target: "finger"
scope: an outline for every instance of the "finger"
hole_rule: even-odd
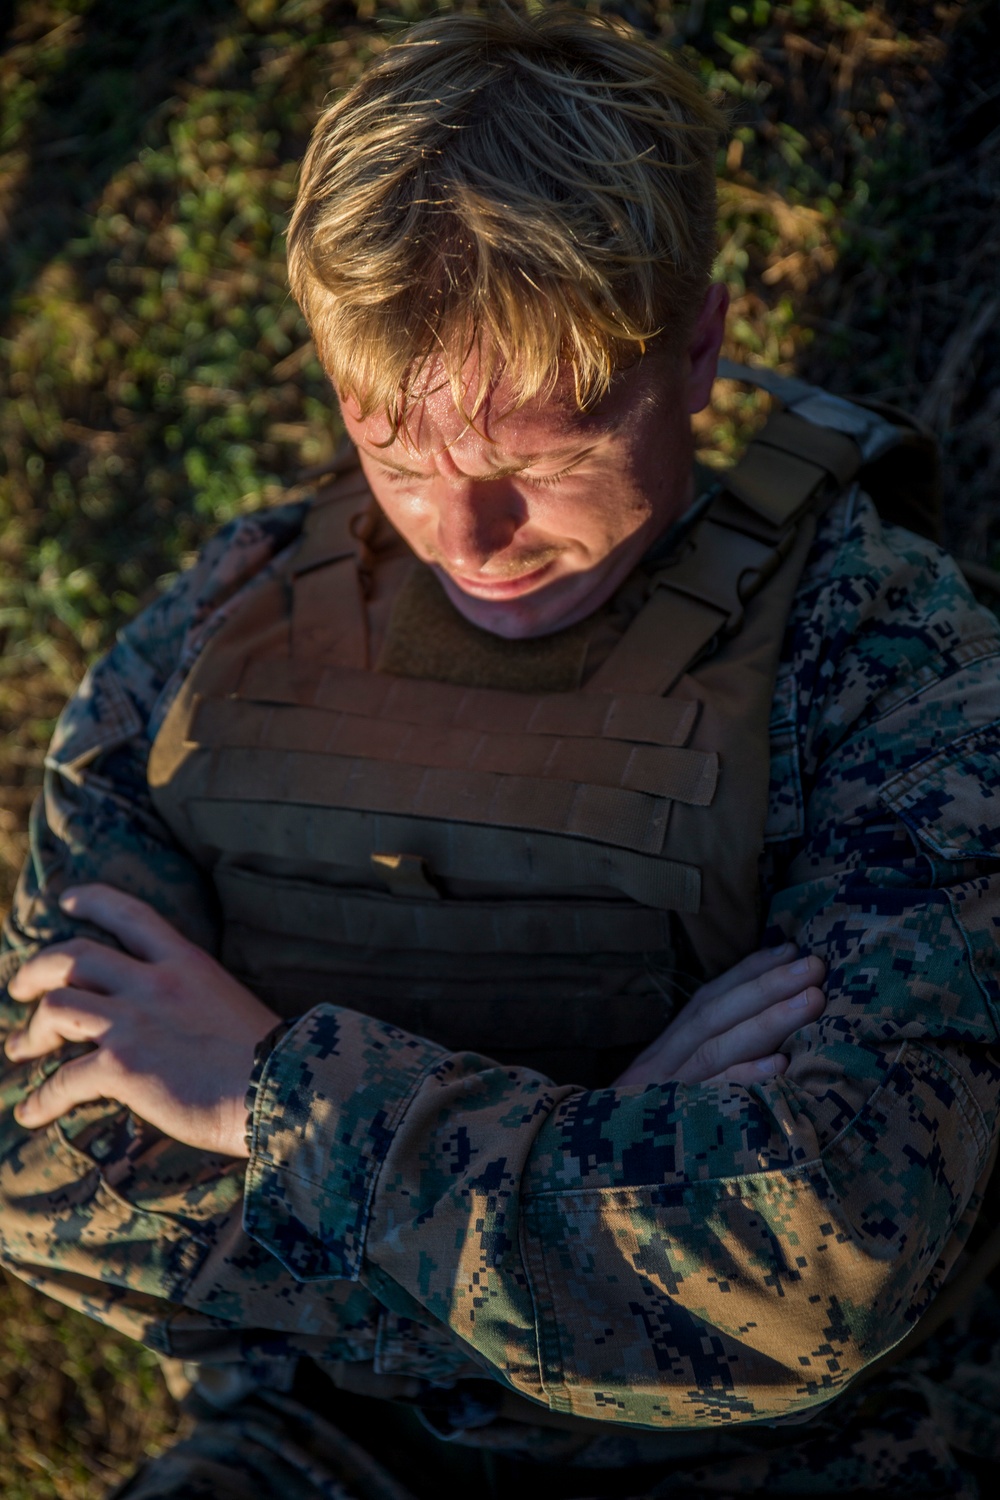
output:
[[[106,884],[94,883],[68,889],[60,899],[60,905],[68,914],[91,922],[113,934],[131,954],[148,962],[155,962],[173,957],[190,946],[186,939],[146,902]]]
[[[63,1064],[35,1090],[16,1106],[14,1113],[16,1121],[25,1128],[34,1129],[50,1124],[81,1104],[112,1097],[107,1090],[101,1052],[97,1051]]]
[[[109,993],[136,979],[136,960],[94,940],[79,938],[46,949],[25,963],[8,984],[8,993],[18,1002],[30,1002],[53,990],[70,985],[102,993]]]
[[[697,995],[699,1000],[712,1001],[720,995],[779,966],[786,965],[794,959],[798,952],[797,944],[788,942],[769,949],[758,950],[718,977],[699,988]]]
[[[781,1052],[769,1056],[735,1064],[712,1076],[699,1080],[699,1083],[710,1084],[725,1082],[746,1085],[756,1084],[784,1073],[788,1066],[788,1058]],[[614,1088],[656,1085],[661,1085],[672,1081],[656,1064],[654,1058],[648,1062],[633,1064],[615,1081]]]
[[[690,1027],[689,1036],[700,1039],[719,1035],[744,1021],[762,1013],[780,1001],[792,999],[808,987],[821,985],[826,973],[824,962],[815,955],[809,955],[762,972],[708,1003],[699,995],[696,1002],[679,1019],[679,1025],[686,1030]]]
[[[783,1074],[788,1066],[788,1058],[782,1053],[776,1053],[768,1057],[733,1065],[722,1072],[704,1080],[706,1084],[727,1083],[749,1086]]]
[[[107,1002],[87,991],[66,988],[53,991],[44,998],[23,1030],[13,1032],[7,1037],[4,1049],[9,1060],[18,1062],[39,1058],[61,1047],[68,1041],[96,1041],[105,1035],[111,1024]]]
[[[766,971],[710,1001],[706,1001],[701,991],[658,1038],[635,1062],[644,1065],[647,1060],[655,1060],[658,1077],[686,1077],[685,1066],[702,1048],[708,1048],[707,1056],[711,1056],[713,1039],[720,1038],[780,1001],[792,999],[811,984],[817,987],[825,974],[825,967],[819,958],[807,957]],[[759,1046],[744,1057],[763,1056],[775,1047]]]
[[[768,1056],[781,1050],[791,1035],[802,1026],[818,1019],[825,1007],[826,999],[822,990],[813,986],[790,999],[782,1001],[738,1024],[721,1035],[710,1038],[702,1044],[678,1070],[677,1075],[682,1082],[701,1082],[725,1072],[735,1065]]]

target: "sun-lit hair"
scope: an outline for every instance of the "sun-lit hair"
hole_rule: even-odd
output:
[[[584,408],[605,393],[616,371],[633,362],[655,336],[684,338],[707,284],[715,251],[715,154],[723,119],[685,68],[619,21],[559,9],[527,17],[505,7],[487,14],[449,14],[415,26],[382,53],[357,84],[320,117],[306,157],[288,239],[291,286],[310,326],[321,359],[339,394],[355,398],[365,415],[383,408],[396,429],[431,377],[448,379],[462,408],[473,414],[501,374],[507,377],[516,404],[553,390],[562,370],[571,372],[578,404]],[[478,356],[475,390],[462,392],[460,372],[471,353]]]

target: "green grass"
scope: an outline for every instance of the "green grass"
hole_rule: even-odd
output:
[[[7,892],[24,851],[24,819],[60,700],[120,622],[235,512],[270,502],[301,472],[324,462],[338,438],[329,395],[284,277],[283,235],[300,156],[323,100],[351,80],[401,23],[431,10],[422,0],[131,0],[21,0],[0,30],[0,721],[0,882]],[[632,0],[618,8],[686,56],[734,111],[734,138],[720,156],[720,271],[734,296],[728,352],[924,410],[945,444],[949,542],[981,561],[996,560],[1000,539],[999,321],[985,317],[1000,289],[1000,117],[990,93],[1000,37],[996,8],[987,3],[852,5],[840,0],[676,4]],[[10,1284],[0,1315],[0,1491],[6,1497],[93,1496],[174,1430],[176,1416],[151,1356]],[[729,460],[764,411],[758,395],[720,382],[714,407],[698,419],[699,440],[715,461]]]

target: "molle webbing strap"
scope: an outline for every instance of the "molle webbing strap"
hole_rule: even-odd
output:
[[[419,901],[371,892],[356,893],[305,881],[278,880],[222,864],[215,870],[215,882],[230,920],[253,928],[265,943],[273,933],[315,941],[320,934],[325,942],[380,952],[418,950],[471,954],[512,952],[536,954],[638,953],[668,949],[672,943],[668,913],[627,903],[541,900],[527,901]]]
[[[255,783],[254,797],[246,798],[241,784],[211,796],[192,796],[186,805],[191,824],[201,842],[226,856],[242,860],[253,857],[342,865],[345,871],[370,868],[371,850],[413,851],[426,858],[436,875],[447,881],[482,881],[485,871],[497,886],[523,891],[615,890],[648,907],[687,913],[699,911],[702,878],[696,866],[620,848],[528,830],[473,825],[447,819],[400,817],[374,812],[265,800],[266,789]]]
[[[293,653],[298,656],[327,657],[361,669],[368,665],[367,622],[358,563],[360,547],[354,528],[359,516],[363,516],[371,499],[363,473],[359,470],[338,483],[335,499],[316,502],[307,514],[302,541],[294,557],[291,574],[294,580],[292,626]]]
[[[868,399],[847,399],[796,378],[780,374],[765,367],[742,365],[720,358],[718,368],[718,377],[744,382],[765,390],[777,398],[788,411],[814,428],[828,429],[849,436],[857,448],[861,463],[867,467],[915,437],[922,442],[929,436],[915,424],[914,419],[898,409]],[[853,471],[841,482],[846,483],[855,476]]]
[[[761,517],[779,526],[799,513],[808,500],[828,479],[823,468],[778,450],[769,450],[760,445],[751,445],[741,461],[727,476],[726,482],[730,492]]]
[[[294,704],[436,729],[464,729],[481,733],[532,734],[610,739],[667,746],[685,745],[697,720],[697,702],[609,692],[535,694],[421,681],[285,659],[251,661],[240,679],[239,697],[261,703]]]
[[[524,830],[536,829],[573,838],[589,839],[649,854],[661,852],[672,803],[665,798],[627,789],[461,769],[435,769],[389,761],[297,751],[272,751],[236,747],[210,751],[205,778],[208,796],[253,801],[265,800],[432,819],[444,819]],[[371,847],[407,852],[385,844]]]
[[[266,705],[235,699],[204,699],[196,708],[190,741],[218,746],[221,754],[231,748],[258,749],[265,752],[298,751],[328,756],[334,781],[339,767],[351,758],[396,764],[405,773],[419,768],[487,773],[636,791],[696,806],[710,805],[717,781],[718,763],[715,754],[676,747],[634,745],[618,740],[527,734],[490,734],[468,729],[440,729],[291,705]],[[357,771],[350,778],[357,785]]]

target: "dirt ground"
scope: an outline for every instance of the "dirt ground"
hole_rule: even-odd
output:
[[[131,0],[20,0],[0,6],[0,897],[6,900],[26,849],[26,817],[58,706],[121,620],[190,559],[208,533],[241,508],[265,505],[330,454],[338,436],[323,378],[285,281],[282,238],[300,156],[319,107],[407,22],[433,9],[422,0]],[[842,0],[748,0],[743,4],[630,0],[606,7],[680,51],[732,111],[733,134],[720,156],[720,272],[734,296],[727,354],[904,406],[935,431],[942,448],[946,544],[989,574],[1000,565],[1000,9],[995,0],[850,5]],[[6,1500],[93,1499],[176,1432],[178,1417],[153,1358],[11,1282],[0,1288],[0,1489]],[[721,381],[712,408],[698,419],[698,438],[711,462],[729,462],[763,412],[759,396]]]

